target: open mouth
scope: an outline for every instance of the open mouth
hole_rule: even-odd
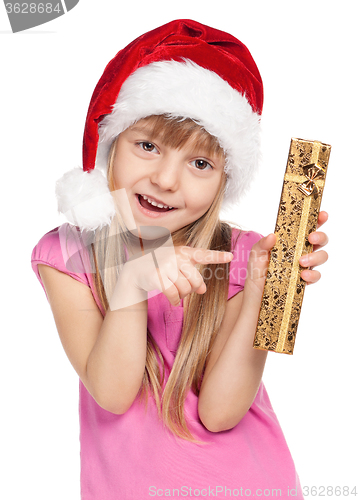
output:
[[[166,212],[174,210],[177,210],[174,208],[168,208],[170,207],[165,208],[161,208],[157,206],[152,205],[151,203],[144,199],[142,195],[138,194],[137,193],[138,200],[142,207],[148,210],[150,210],[156,212]]]

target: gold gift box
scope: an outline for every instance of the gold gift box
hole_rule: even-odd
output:
[[[292,138],[283,185],[275,229],[277,239],[271,253],[253,347],[259,349],[289,354],[293,354],[295,341],[306,282],[300,276],[303,268],[299,263],[299,259],[302,255],[313,252],[313,247],[308,240],[309,234],[316,230],[330,153],[332,146],[316,141],[310,141]]]

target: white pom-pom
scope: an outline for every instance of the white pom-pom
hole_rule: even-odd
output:
[[[63,175],[56,183],[55,191],[58,202],[58,211],[66,216],[69,222],[83,229],[94,230],[110,224],[111,220],[115,213],[115,209],[113,199],[110,192],[106,178],[99,169],[95,169],[89,172],[85,172],[80,167],[76,167]]]

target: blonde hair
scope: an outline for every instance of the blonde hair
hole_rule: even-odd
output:
[[[176,436],[198,444],[206,444],[195,439],[189,429],[184,413],[184,405],[187,393],[191,388],[198,397],[207,359],[222,323],[227,302],[229,281],[229,263],[224,264],[210,264],[197,266],[207,287],[206,293],[201,295],[193,293],[185,297],[183,302],[184,310],[183,328],[174,363],[165,386],[164,381],[165,369],[163,357],[151,333],[147,330],[147,354],[143,381],[139,393],[140,402],[144,400],[147,409],[148,395],[152,394],[156,403],[159,418]],[[125,260],[123,244],[131,246],[135,243],[126,231],[122,220],[119,216],[113,218],[111,225],[96,231],[95,242],[92,246],[93,261],[95,266],[94,281],[97,293],[105,312],[109,307],[108,300],[116,283],[119,272]],[[219,221],[219,216],[227,175],[223,173],[221,183],[211,207],[196,221],[172,233],[173,244],[223,251],[231,251],[232,227],[227,222]],[[180,148],[189,141],[195,139],[195,144],[211,153],[225,156],[216,138],[210,135],[193,120],[170,118],[163,115],[147,117],[146,122],[152,126],[153,136],[159,136],[169,146]],[[111,146],[108,162],[108,179],[110,190],[114,191],[113,176],[113,164],[116,151],[116,139]]]

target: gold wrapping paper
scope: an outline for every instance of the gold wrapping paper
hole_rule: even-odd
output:
[[[272,351],[280,353],[293,354],[294,346],[306,283],[300,276],[302,270],[306,269],[299,264],[299,259],[302,255],[313,251],[313,247],[308,240],[309,234],[316,230],[330,153],[331,146],[317,141],[308,141],[300,139],[292,138],[283,185],[275,229],[277,237],[276,243],[271,252],[266,279],[253,347],[257,349]]]

